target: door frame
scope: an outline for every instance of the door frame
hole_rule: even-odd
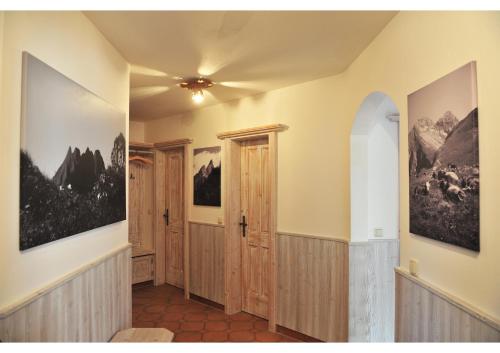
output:
[[[269,146],[270,199],[269,214],[269,272],[270,276],[269,287],[268,319],[270,332],[276,332],[276,319],[277,273],[276,250],[277,214],[277,133],[286,129],[286,125],[277,124],[221,133],[216,136],[224,142],[224,198],[225,202],[224,209],[224,256],[225,262],[224,266],[225,280],[225,312],[230,315],[242,311],[242,281],[241,258],[241,242],[240,215],[241,206],[240,202],[241,188],[241,147],[240,142],[267,137]]]
[[[189,205],[190,185],[189,170],[192,139],[186,138],[155,143],[153,144],[155,153],[154,190],[155,199],[154,230],[155,258],[155,274],[154,285],[157,286],[166,283],[165,234],[165,227],[163,218],[165,198],[165,161],[164,152],[168,150],[182,148],[183,150],[183,186],[184,212],[183,216],[184,220],[183,233],[183,274],[184,296],[188,300],[190,296],[189,280],[189,228],[188,224],[189,214]]]

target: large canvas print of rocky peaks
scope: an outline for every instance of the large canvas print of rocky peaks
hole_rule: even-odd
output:
[[[97,96],[25,51],[23,59],[22,114],[20,170],[20,251],[126,219],[126,186],[125,171],[126,165],[125,114]]]
[[[209,206],[214,206],[221,207],[221,147],[218,146],[204,148],[194,149],[193,184],[194,185],[193,200],[194,205]]]
[[[476,251],[480,251],[480,183],[477,87],[476,62],[471,62],[440,79],[409,95],[408,104],[410,205],[410,233],[422,236]]]

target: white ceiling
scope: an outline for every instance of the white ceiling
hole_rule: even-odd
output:
[[[223,12],[206,11],[186,12],[163,11],[147,12],[108,11],[85,13],[103,34],[132,65],[130,115],[132,120],[144,121],[180,113],[199,108],[192,100],[188,91],[177,86],[183,78],[202,76],[211,78],[216,84],[205,93],[206,100],[200,106],[208,106],[339,73],[345,70],[391,19],[397,12],[372,11],[276,12],[253,11]]]

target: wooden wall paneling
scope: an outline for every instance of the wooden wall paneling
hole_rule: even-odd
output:
[[[349,341],[356,342],[394,342],[394,295],[395,289],[394,270],[399,264],[399,242],[396,238],[355,243],[350,243],[349,250]]]
[[[191,293],[218,303],[224,305],[224,226],[190,222],[190,252],[189,256],[190,262],[190,287]]]
[[[186,144],[183,149],[184,155],[183,162],[184,160],[184,194],[183,192],[184,200],[184,245],[183,243],[184,254],[183,258],[184,262],[183,266],[184,268],[184,295],[187,300],[190,296],[190,272],[191,274],[190,265],[190,228],[188,220],[190,218],[191,192],[192,176],[190,172],[190,167],[192,164],[191,155],[192,157],[192,152],[190,144]]]
[[[165,152],[157,150],[155,152],[155,160],[154,169],[155,173],[154,182],[155,186],[154,190],[155,200],[155,219],[154,223],[155,227],[154,231],[155,237],[155,241],[154,245],[155,249],[155,279],[154,284],[157,286],[165,283],[165,246],[166,248],[165,239],[165,223],[163,215],[165,210],[165,197],[166,193],[165,186],[165,178],[166,180],[165,171]]]
[[[239,227],[240,218],[240,147],[238,143],[230,139],[226,139],[224,143],[225,161],[224,166],[225,174],[225,229],[224,255],[225,263],[225,312],[228,314],[233,314],[241,311],[242,306],[241,289],[241,247],[240,226]]]
[[[458,298],[419,278],[410,275],[407,271],[397,268],[395,272],[396,280],[396,342],[500,342],[500,321],[484,313]]]
[[[277,324],[324,341],[345,342],[348,337],[348,246],[346,241],[330,240],[284,234],[277,234],[277,276],[278,282],[277,289]]]
[[[132,322],[131,275],[131,251],[130,246],[126,246],[90,264],[79,269],[8,308],[4,309],[0,312],[0,339],[4,342],[106,342],[119,330],[131,327]]]

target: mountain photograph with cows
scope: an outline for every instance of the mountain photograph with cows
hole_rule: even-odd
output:
[[[126,163],[125,114],[29,54],[25,53],[23,75],[23,102],[21,147],[20,158],[20,250],[28,249],[126,219]]]
[[[410,229],[411,233],[476,251],[480,250],[479,231],[479,198],[480,192],[479,169],[478,116],[475,61],[472,62],[408,96],[409,160],[410,202]]]

